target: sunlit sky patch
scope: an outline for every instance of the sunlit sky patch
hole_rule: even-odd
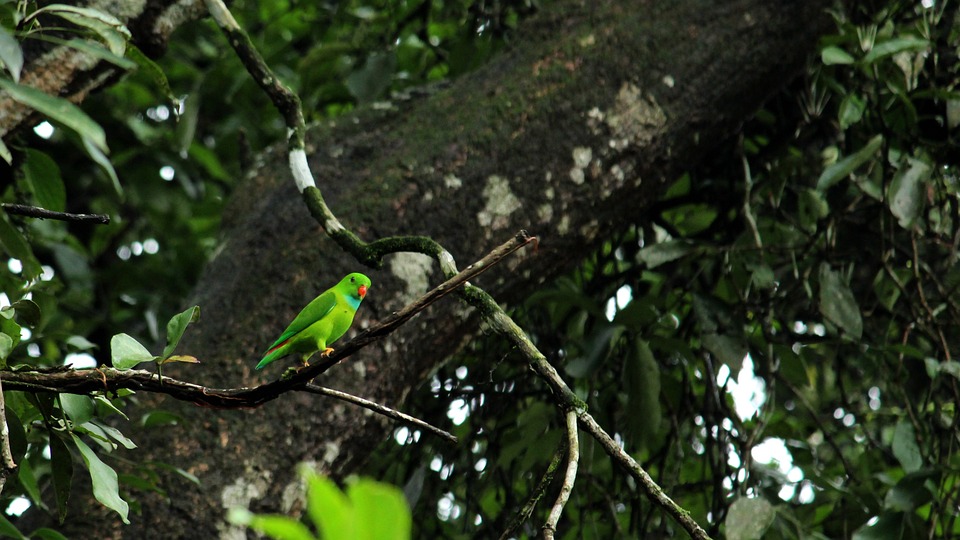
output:
[[[36,125],[34,129],[35,134],[44,139],[50,139],[54,133],[55,129],[53,125],[46,121],[43,121]]]

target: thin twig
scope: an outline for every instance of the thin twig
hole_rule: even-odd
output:
[[[302,391],[335,398],[370,410],[393,419],[397,421],[432,433],[454,444],[458,443],[458,438],[448,432],[419,419],[377,403],[348,393],[316,385],[311,383],[301,388]]]
[[[762,249],[763,245],[760,233],[758,229],[751,205],[751,199],[753,183],[752,175],[746,155],[742,153],[742,135],[740,142],[741,148],[741,155],[744,174],[745,184],[743,208],[745,218],[753,235],[755,246]]]
[[[554,540],[557,524],[572,491],[575,481],[578,468],[579,454],[579,446],[577,416],[576,410],[569,410],[566,414],[567,442],[567,466],[563,482],[556,500],[546,522],[543,527],[544,540]]]
[[[816,408],[799,389],[790,381],[779,372],[776,375],[777,379],[791,391],[805,410],[806,410],[821,432],[829,446],[831,447],[840,459],[846,474],[847,479],[854,483],[859,483],[860,481],[855,468],[848,460],[844,454],[841,447],[834,438],[832,433],[822,421]]]
[[[70,222],[105,224],[110,223],[110,216],[105,214],[82,214],[53,211],[39,207],[9,203],[2,203],[0,205],[6,213],[16,215],[45,219],[51,219]]]
[[[942,349],[945,356],[945,360],[949,362],[951,359],[951,352],[941,326],[936,323],[937,316],[929,304],[923,286],[923,280],[920,274],[920,267],[916,235],[916,231],[911,231],[911,240],[913,259],[913,268],[917,291],[921,304],[926,312],[926,318],[933,332],[939,340]]]
[[[561,445],[554,454],[553,458],[547,468],[530,497],[498,539],[501,540],[507,540],[512,537],[529,518],[533,513],[534,509],[541,499],[545,494],[547,489],[551,483],[565,453],[564,445]]]

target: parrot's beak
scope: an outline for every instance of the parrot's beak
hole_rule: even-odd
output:
[[[360,285],[358,289],[358,293],[360,297],[360,298],[364,298],[366,294],[368,289],[366,285]]]

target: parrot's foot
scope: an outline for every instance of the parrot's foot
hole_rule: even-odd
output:
[[[330,347],[327,347],[320,353],[322,357],[327,357],[332,353],[334,352],[334,349]]]

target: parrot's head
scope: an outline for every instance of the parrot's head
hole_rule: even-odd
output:
[[[345,277],[341,283],[347,286],[348,292],[353,296],[362,299],[364,298],[371,284],[370,278],[360,273],[351,273]]]

